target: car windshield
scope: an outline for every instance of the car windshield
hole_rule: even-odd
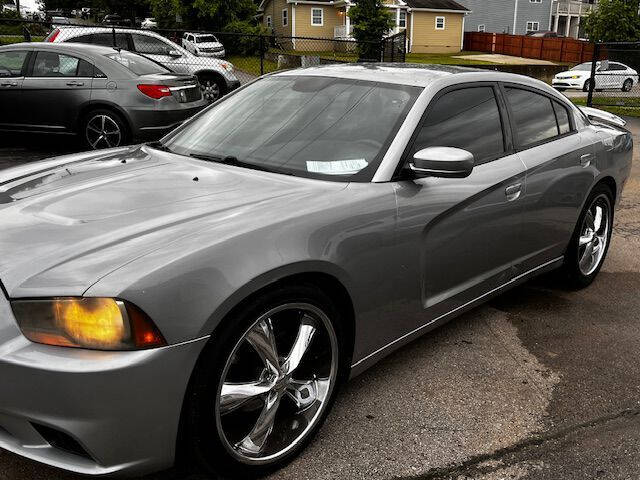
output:
[[[306,76],[280,76],[262,79],[237,92],[164,139],[164,146],[175,153],[221,160],[230,159],[244,166],[301,176],[345,181],[370,181],[388,146],[420,92],[422,88],[348,79]]]
[[[575,66],[570,70],[579,71],[590,71],[592,63],[591,62],[588,62],[584,63]]]
[[[202,35],[204,36],[199,36],[195,37],[196,39],[196,43],[208,43],[217,42],[217,40],[215,36],[211,35]]]
[[[119,51],[105,56],[119,63],[132,72],[137,75],[162,74],[170,72],[170,70],[155,62],[145,57],[125,51]]]

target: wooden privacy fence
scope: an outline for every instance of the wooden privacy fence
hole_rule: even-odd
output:
[[[464,49],[467,50],[509,55],[535,59],[572,63],[591,62],[594,50],[593,44],[588,42],[569,38],[546,38],[483,32],[465,32],[464,39]]]

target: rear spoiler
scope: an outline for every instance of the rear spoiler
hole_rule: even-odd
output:
[[[627,122],[622,118],[618,116],[608,112],[598,109],[590,107],[580,106],[579,109],[592,121],[598,123],[603,123],[619,127],[625,127]]]

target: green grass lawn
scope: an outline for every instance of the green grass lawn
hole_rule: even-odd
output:
[[[259,76],[261,73],[259,56],[235,56],[233,55],[225,58],[234,65],[235,68],[244,72],[254,75]],[[277,70],[277,63],[269,61],[265,59],[264,62],[264,74],[269,73]]]
[[[16,43],[20,43],[25,41],[23,35],[14,35],[6,36],[2,35],[0,38],[0,45],[7,45]],[[38,36],[32,36],[32,42],[38,42],[44,40],[44,37]]]
[[[634,98],[633,99],[625,98],[626,101],[635,100],[639,104],[634,106],[612,105],[597,105],[598,100],[596,97],[594,106],[592,107],[607,111],[616,115],[635,117],[640,117],[640,99]],[[586,98],[569,98],[575,105],[582,106],[586,106]],[[607,103],[612,103],[611,99],[607,98]]]

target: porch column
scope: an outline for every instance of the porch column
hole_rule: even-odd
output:
[[[345,33],[348,38],[350,35],[350,18],[348,14],[350,7],[350,5],[346,5],[345,8],[345,21],[346,31]]]
[[[394,33],[399,33],[400,12],[400,8],[397,8],[396,11],[396,25]]]
[[[559,6],[560,0],[556,0],[556,9],[554,22],[554,26],[553,31],[557,33],[558,32],[559,22]]]
[[[569,37],[570,32],[571,16],[572,15],[567,15],[566,19],[565,32],[565,37]]]

